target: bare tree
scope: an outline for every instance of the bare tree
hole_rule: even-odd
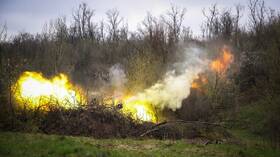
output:
[[[144,27],[144,29],[139,29],[139,31],[140,31],[142,35],[146,36],[146,32],[147,34],[147,35],[150,41],[152,40],[154,34],[153,29],[154,31],[154,22],[156,21],[155,17],[154,17],[148,12],[146,16],[146,17],[142,23]]]
[[[55,62],[54,67],[54,73],[56,73],[60,71],[60,67],[62,59],[64,54],[63,47],[64,43],[68,38],[68,32],[66,22],[66,17],[60,17],[62,18],[57,18],[55,22],[54,26],[56,33],[56,39],[57,39],[55,43],[55,47],[56,47],[54,51]]]
[[[183,27],[181,35],[181,40],[185,42],[189,41],[193,39],[193,33],[190,27],[187,27],[183,26],[182,29]]]
[[[2,43],[6,41],[7,35],[7,27],[5,23],[4,25],[0,27],[0,53],[1,51],[0,56],[0,67],[2,64],[2,57],[3,59],[2,55],[2,51],[1,53],[2,49]]]
[[[68,30],[66,22],[66,17],[64,16],[65,17],[60,17],[55,20],[54,22],[54,26],[56,37],[59,40],[66,40],[68,37]]]
[[[171,5],[171,7],[169,11],[167,13],[167,17],[164,18],[165,23],[167,24],[168,30],[169,31],[168,34],[169,42],[170,44],[175,43],[177,43],[179,41],[179,37],[182,29],[182,25],[185,13],[186,13],[186,9],[184,8],[182,8],[182,9],[174,5]]]
[[[106,37],[105,32],[105,26],[103,25],[105,25],[103,20],[102,20],[99,25],[99,39],[104,45],[105,42],[105,37],[106,39],[105,35]]]
[[[209,8],[207,13],[204,8],[203,10],[203,14],[206,18],[206,20],[202,27],[203,35],[208,39],[222,39],[227,41],[231,41],[234,36],[235,35],[240,31],[239,20],[240,22],[242,6],[238,5],[236,5],[236,14],[232,14],[231,8],[227,9],[224,9],[220,12],[218,9],[216,4],[213,5],[213,6]]]
[[[203,11],[202,9],[203,14],[206,18],[206,22],[205,22],[203,27],[202,29],[204,30],[205,36],[207,39],[213,38],[217,33],[218,35],[219,28],[218,23],[219,25],[218,21],[218,17],[219,13],[217,7],[217,5],[215,4],[210,8],[209,9],[209,16],[207,13],[204,8]]]
[[[72,29],[73,29],[73,33],[80,38],[84,39],[85,38],[89,38],[93,39],[94,37],[94,30],[95,26],[92,22],[91,20],[93,15],[94,15],[94,10],[90,9],[86,3],[81,3],[83,4],[80,4],[77,10],[73,12],[74,25]]]
[[[147,41],[154,50],[158,50],[154,52],[162,52],[163,48],[164,48],[167,41],[167,35],[165,27],[165,22],[162,17],[159,19],[153,16],[149,13],[147,13],[147,15],[143,22],[142,23],[144,27],[141,29],[139,29],[139,30],[143,36],[144,39],[148,39]],[[162,53],[161,55],[163,55]]]
[[[124,19],[120,17],[119,12],[117,9],[110,9],[112,10],[108,10],[106,13],[108,20],[108,24],[109,22],[108,26],[109,38],[111,41],[118,41],[119,39],[120,28],[119,28],[121,23],[123,20]]]
[[[249,3],[248,7],[250,12],[250,21],[251,21],[250,25],[254,32],[255,33],[257,34],[262,32],[265,22],[266,17],[265,12],[266,14],[266,9],[265,4],[263,0],[250,0]]]
[[[225,10],[223,11],[225,12],[221,13],[219,21],[220,23],[220,27],[219,29],[223,39],[225,39],[229,41],[231,37],[234,30],[234,19],[232,15],[231,14],[231,10]]]
[[[7,37],[7,27],[6,22],[4,25],[0,26],[0,43],[5,41]]]
[[[238,47],[240,47],[240,31],[241,33],[240,26],[240,20],[242,16],[242,15],[241,11],[242,12],[244,8],[242,5],[238,4],[235,7],[236,15],[235,13],[234,28],[235,35],[234,38],[234,45]]]

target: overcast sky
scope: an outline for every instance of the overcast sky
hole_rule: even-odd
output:
[[[195,34],[200,34],[200,26],[204,18],[202,12],[202,8],[207,8],[216,3],[220,7],[230,8],[237,4],[240,4],[244,6],[248,6],[248,0],[0,0],[0,24],[6,23],[7,25],[9,34],[15,34],[19,32],[27,32],[34,33],[41,32],[44,24],[55,18],[62,16],[66,16],[68,23],[71,19],[71,12],[82,2],[86,2],[91,8],[95,10],[95,15],[93,19],[95,21],[106,20],[106,11],[110,9],[115,8],[119,10],[121,15],[128,24],[130,30],[136,30],[139,24],[144,18],[149,11],[156,16],[165,13],[170,6],[171,3],[179,7],[187,9],[184,22],[184,25],[190,26]],[[280,0],[265,0],[266,5],[280,12]],[[245,11],[243,18],[243,23],[247,20]]]

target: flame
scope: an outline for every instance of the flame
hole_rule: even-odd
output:
[[[191,88],[196,89],[198,89],[200,86],[198,82],[193,81],[191,85]]]
[[[115,105],[121,102],[122,102],[123,108],[122,107],[122,112],[127,115],[136,120],[144,121],[149,122],[157,122],[156,114],[155,110],[152,105],[149,101],[142,99],[137,98],[139,97],[133,96],[124,96],[124,97],[117,100],[116,98],[115,101]]]
[[[232,54],[227,46],[224,46],[222,50],[222,52],[220,56],[216,59],[211,62],[210,62],[209,66],[211,70],[215,72],[221,76],[226,72],[230,65],[233,61],[234,58]],[[209,82],[208,81],[206,74],[200,73],[196,79],[194,79],[191,85],[191,88],[194,89],[202,91],[203,90],[202,87]]]
[[[27,105],[28,108],[32,109],[43,106],[47,106],[47,108],[49,104],[56,104],[63,107],[68,108],[76,107],[84,102],[84,97],[82,94],[81,90],[71,84],[69,80],[65,74],[60,74],[56,76],[51,79],[44,78],[41,73],[33,72],[24,72],[19,78],[13,87],[14,95],[15,100],[17,101],[19,105]]]
[[[148,101],[144,100],[135,100],[132,98],[129,99],[124,101],[124,112],[131,114],[132,118],[137,119],[143,121],[156,122],[157,120],[154,109],[153,109],[151,104]]]
[[[193,80],[192,85],[191,83],[191,87],[192,89],[196,89],[200,90],[202,86],[203,86],[208,83],[208,81],[207,77],[203,74],[201,74],[203,73],[199,74],[197,78]]]
[[[19,105],[24,106],[30,109],[34,109],[39,107],[43,107],[41,109],[47,110],[48,105],[53,104],[58,105],[67,109],[77,107],[81,104],[85,103],[85,98],[80,89],[71,84],[69,80],[65,74],[60,74],[50,79],[45,78],[41,73],[27,71],[22,74],[17,81],[13,86],[13,93],[14,98]],[[155,112],[151,105],[148,101],[136,99],[130,96],[123,97],[123,106],[122,113],[129,115],[134,119],[143,121],[156,122]],[[115,99],[105,100],[109,104],[119,104],[116,102],[120,102],[121,97],[120,99]]]
[[[212,71],[219,73],[217,74],[221,74],[225,73],[229,66],[233,61],[233,57],[234,58],[229,49],[225,46],[224,47],[222,50],[223,52],[221,56],[215,60],[210,63],[210,67]]]

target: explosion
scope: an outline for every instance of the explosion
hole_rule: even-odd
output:
[[[203,51],[198,48],[193,47],[189,48],[186,48],[184,52],[181,57],[180,61],[173,64],[173,68],[166,72],[166,73],[162,79],[151,86],[147,88],[142,91],[137,93],[130,98],[130,100],[134,100],[130,103],[137,102],[147,102],[144,105],[148,113],[154,113],[149,115],[156,115],[154,110],[170,109],[174,111],[180,108],[182,104],[182,100],[188,97],[190,93],[191,85],[193,81],[197,76],[200,73],[205,69],[206,69],[208,64],[208,60],[203,57],[202,53]],[[150,116],[155,117],[157,116]]]
[[[186,48],[184,52],[181,57],[180,61],[173,64],[173,68],[166,72],[166,73],[162,79],[158,81],[153,85],[135,94],[130,97],[121,99],[123,103],[123,111],[126,113],[131,114],[134,119],[139,119],[143,121],[158,122],[156,111],[162,110],[166,108],[170,109],[174,111],[177,109],[181,108],[182,100],[188,97],[190,93],[191,84],[196,77],[200,73],[207,68],[208,60],[203,57],[202,52],[200,48],[190,47],[192,48]]]
[[[223,74],[227,70],[229,66],[233,61],[233,56],[230,51],[225,45],[223,49],[222,48],[222,52],[223,52],[221,56],[215,60],[211,62],[210,67],[212,71],[213,69],[213,71],[218,73],[219,74]]]
[[[191,85],[192,90],[193,89],[196,89],[200,90],[202,86],[208,83],[208,80],[206,76],[202,74],[200,74],[199,73],[198,78],[194,79]]]
[[[211,71],[217,73],[219,77],[223,77],[225,73],[229,67],[230,65],[233,61],[234,57],[230,50],[227,46],[224,46],[222,50],[222,52],[218,58],[210,62],[209,67],[209,68]],[[196,79],[194,79],[191,85],[191,88],[194,89],[201,91],[202,91],[202,87],[208,83],[207,73],[200,73]]]
[[[80,89],[72,85],[65,74],[60,74],[56,76],[51,79],[44,78],[41,73],[33,72],[24,72],[19,78],[13,87],[14,97],[16,101],[17,101],[19,105],[29,105],[25,107],[32,109],[39,107],[43,107],[44,108],[51,104],[56,104],[65,108],[71,108],[76,107],[84,102],[84,97]]]
[[[153,107],[148,101],[144,100],[138,100],[133,97],[132,97],[125,100],[124,99],[123,108],[123,112],[127,114],[131,114],[132,118],[141,120],[142,121],[157,122],[157,120],[154,108]]]
[[[111,104],[112,105],[121,105],[121,112],[124,114],[129,115],[134,119],[143,121],[156,122],[158,121],[156,113],[156,110],[161,110],[165,108],[171,109],[174,111],[179,108],[181,108],[182,100],[188,97],[191,89],[199,89],[208,82],[207,76],[203,73],[209,65],[209,69],[219,74],[224,74],[233,60],[233,56],[227,47],[222,48],[222,55],[216,59],[209,63],[208,60],[201,56],[201,49],[196,48],[186,49],[183,60],[180,62],[174,64],[174,69],[172,69],[165,74],[164,78],[148,88],[131,96],[124,96],[123,91],[124,85],[127,80],[125,74],[124,70],[122,70],[120,65],[113,66],[110,70],[110,76],[111,86],[113,87],[114,95],[112,101],[110,102],[104,99],[101,105]],[[67,109],[77,107],[82,104],[85,104],[85,97],[80,89],[71,84],[71,83],[65,74],[60,74],[50,79],[44,78],[41,73],[33,72],[24,72],[19,78],[13,87],[14,95],[15,100],[21,105],[28,105],[28,108],[32,109],[43,106],[47,107],[51,104],[58,105]],[[104,94],[108,96],[108,92]],[[120,95],[116,97],[119,93]]]
[[[118,108],[119,109],[121,109],[120,112],[136,120],[144,121],[149,122],[157,122],[156,112],[152,104],[148,101],[144,99],[140,99],[134,96],[128,95],[124,96],[118,96],[114,98],[104,99],[103,102],[104,105],[114,106]]]

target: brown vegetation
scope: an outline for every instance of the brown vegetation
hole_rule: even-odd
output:
[[[265,6],[263,0],[250,0],[248,4],[250,20],[246,28],[240,24],[243,8],[239,5],[235,6],[235,14],[229,9],[220,10],[216,4],[203,11],[206,19],[202,26],[202,40],[193,37],[188,27],[182,26],[185,10],[174,6],[163,16],[155,17],[148,13],[139,30],[134,32],[129,32],[127,26],[117,10],[110,10],[106,13],[108,20],[99,22],[93,21],[94,11],[83,3],[73,13],[73,18],[70,26],[67,25],[64,17],[58,18],[45,27],[43,33],[34,35],[27,33],[21,33],[7,40],[6,27],[1,27],[0,32],[0,130],[18,130],[101,137],[123,137],[132,136],[146,130],[151,124],[136,123],[131,119],[122,115],[117,111],[100,106],[96,108],[83,108],[72,110],[64,110],[56,108],[45,114],[39,111],[17,110],[16,105],[12,99],[11,87],[21,73],[26,70],[39,71],[48,76],[52,76],[60,72],[68,74],[74,82],[82,86],[87,90],[100,88],[108,82],[109,69],[112,65],[119,64],[123,65],[128,79],[127,85],[130,91],[139,91],[151,85],[161,78],[171,64],[178,59],[175,52],[182,51],[182,45],[187,46],[196,44],[206,49],[210,58],[215,58],[222,47],[227,44],[235,57],[234,62],[223,78],[212,72],[205,72],[209,82],[201,88],[208,91],[206,93],[193,89],[190,96],[182,102],[184,106],[176,112],[166,111],[169,116],[178,119],[213,122],[236,121],[241,107],[250,104],[261,104],[266,110],[257,111],[265,114],[264,120],[260,127],[254,130],[264,137],[269,137],[275,143],[279,145],[280,119],[279,93],[280,89],[280,17],[279,13]],[[164,128],[161,132],[167,132],[168,128]]]

